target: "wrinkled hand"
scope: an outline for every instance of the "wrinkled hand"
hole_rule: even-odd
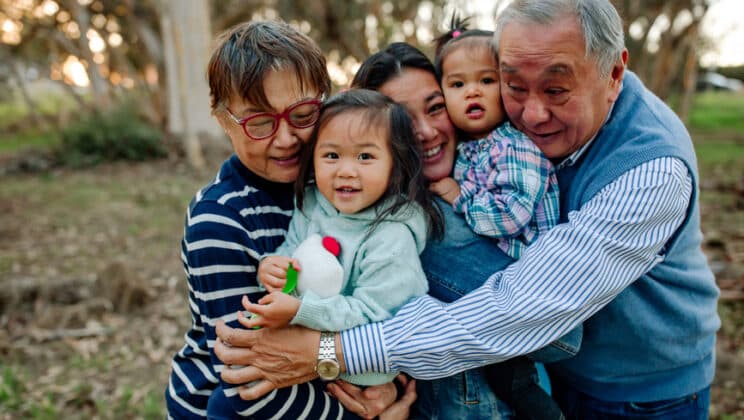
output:
[[[241,386],[239,392],[242,399],[249,400],[256,399],[276,389],[310,381],[318,376],[315,370],[317,362],[320,335],[318,331],[296,326],[250,330],[231,328],[219,320],[216,327],[217,339],[214,350],[217,357],[227,365],[236,365],[245,367],[222,370],[221,377],[225,382],[233,384],[245,384],[258,381],[250,386]]]
[[[395,401],[396,395],[396,386],[392,383],[369,387],[363,390],[352,384],[340,380],[327,386],[327,390],[344,405],[346,409],[366,419],[371,419],[379,416],[381,420],[387,420],[408,419],[411,405],[416,399],[415,380],[409,380],[406,376],[401,374],[395,378],[404,385],[405,393],[399,401]]]
[[[288,325],[297,313],[301,303],[299,299],[279,291],[275,291],[262,297],[257,304],[251,303],[247,296],[243,296],[241,303],[248,312],[259,316],[248,319],[242,311],[238,312],[238,320],[240,324],[247,328],[263,327],[276,328]]]
[[[281,291],[286,283],[287,271],[289,264],[292,263],[294,269],[298,271],[301,269],[298,260],[293,258],[281,256],[269,256],[262,259],[259,264],[258,271],[258,280],[268,292]]]
[[[452,177],[447,177],[437,181],[431,182],[429,186],[429,190],[438,195],[444,200],[450,204],[451,204],[456,200],[460,193],[460,186]]]
[[[416,383],[415,379],[410,379],[406,376],[400,373],[396,378],[404,387],[404,393],[400,400],[395,402],[378,416],[380,420],[404,420],[409,418],[410,414],[410,409],[417,398],[416,387]]]
[[[326,389],[330,393],[342,403],[346,409],[366,419],[371,419],[376,417],[396,401],[396,387],[392,382],[380,385],[368,387],[364,389],[342,380],[338,380],[327,385]]]

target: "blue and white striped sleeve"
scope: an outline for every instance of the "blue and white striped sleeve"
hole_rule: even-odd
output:
[[[404,371],[417,378],[428,379],[444,377],[475,367],[497,362],[538,349],[558,338],[597,312],[632,282],[659,262],[661,249],[685,219],[693,187],[687,168],[678,158],[664,157],[647,162],[627,172],[600,191],[577,211],[571,212],[566,222],[541,235],[516,263],[490,277],[483,286],[451,304],[444,304],[428,296],[408,302],[392,319],[342,332],[343,354],[349,373]]]

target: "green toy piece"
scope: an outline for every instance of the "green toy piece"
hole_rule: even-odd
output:
[[[282,289],[283,293],[290,294],[296,289],[297,283],[298,274],[290,261],[287,271],[286,276],[286,282],[284,288]]]

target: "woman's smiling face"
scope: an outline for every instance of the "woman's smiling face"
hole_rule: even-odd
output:
[[[218,120],[230,138],[235,152],[242,163],[256,174],[270,181],[285,183],[294,182],[299,174],[301,150],[308,142],[314,126],[299,129],[291,126],[286,120],[281,120],[275,133],[267,138],[256,140],[247,136],[241,125],[232,120],[226,114],[222,114]],[[264,109],[234,96],[227,105],[229,110],[238,118],[245,118],[260,112],[278,113],[301,100],[317,98],[319,92],[303,90],[297,76],[293,71],[283,70],[273,70],[264,78],[264,89],[272,109]]]
[[[424,175],[427,180],[434,181],[450,176],[454,164],[456,148],[455,130],[446,111],[444,97],[434,74],[424,70],[415,68],[406,68],[400,75],[386,82],[378,90],[405,107],[413,120],[417,136],[422,143],[424,162]]]

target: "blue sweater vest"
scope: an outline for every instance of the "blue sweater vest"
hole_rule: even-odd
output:
[[[558,172],[561,197],[561,223],[568,221],[569,212],[578,210],[598,192],[625,172],[645,162],[668,156],[677,158],[685,163],[693,179],[693,192],[685,220],[662,250],[664,260],[625,289],[608,305],[585,322],[582,348],[576,356],[550,366],[553,372],[579,390],[600,399],[612,401],[653,401],[679,397],[699,390],[711,383],[714,372],[715,333],[721,323],[717,315],[718,289],[701,248],[702,234],[700,228],[697,161],[689,134],[679,119],[663,102],[646,89],[633,73],[626,72],[622,90],[610,117],[579,162]]]

